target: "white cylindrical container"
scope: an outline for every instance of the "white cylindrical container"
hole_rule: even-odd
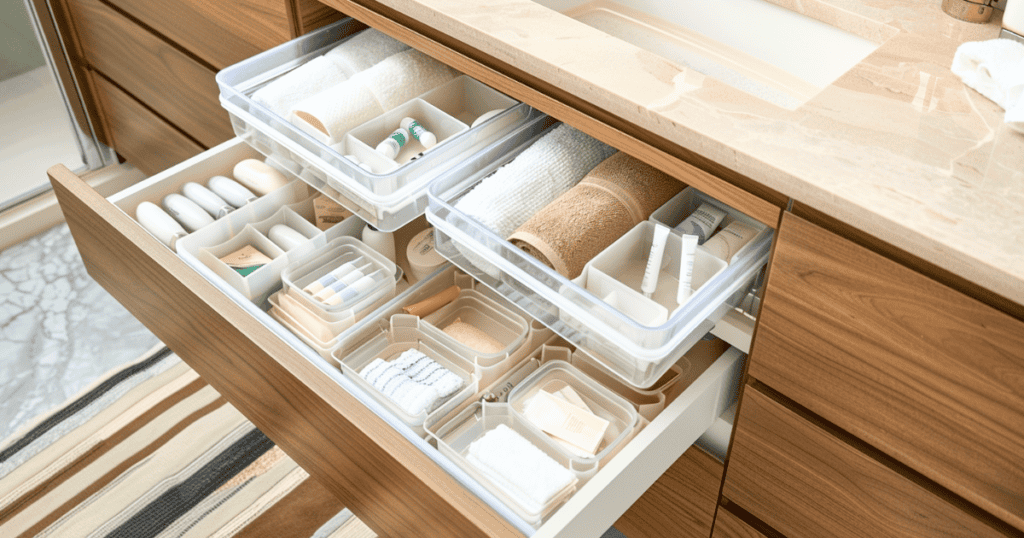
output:
[[[182,194],[200,206],[214,217],[219,219],[234,210],[234,207],[218,195],[199,183],[189,182],[182,187]]]
[[[164,198],[162,203],[164,210],[178,221],[188,232],[193,232],[204,226],[214,223],[214,219],[199,205],[182,195],[176,193],[168,195]]]
[[[283,250],[288,251],[306,242],[308,238],[292,228],[283,224],[276,224],[269,229],[268,234],[269,239]]]
[[[395,248],[394,237],[392,233],[379,231],[368,224],[362,231],[361,238],[365,244],[393,262],[396,260],[396,252]]]
[[[233,170],[233,174],[236,180],[254,192],[262,196],[289,183],[287,177],[275,168],[257,159],[246,159],[236,164]]]
[[[375,151],[390,159],[394,159],[398,154],[402,147],[404,147],[408,140],[408,133],[405,127],[399,127],[376,146]]]
[[[1004,11],[1002,24],[1004,28],[1024,37],[1024,0],[1007,0],[1007,4]]]
[[[446,263],[446,259],[437,252],[435,244],[434,228],[430,227],[418,233],[409,243],[406,250],[406,255],[409,265],[410,272],[406,275],[410,283],[415,283],[431,274]]]
[[[259,198],[258,196],[234,180],[223,176],[214,176],[208,182],[209,189],[235,207],[241,207]]]
[[[188,234],[183,227],[161,208],[155,204],[150,202],[143,202],[136,208],[136,220],[148,231],[173,250],[175,250],[176,242],[180,238],[184,237]]]

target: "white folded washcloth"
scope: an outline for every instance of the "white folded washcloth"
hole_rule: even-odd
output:
[[[464,383],[463,379],[443,366],[416,349],[408,349],[392,362],[393,366],[403,371],[405,375],[415,382],[433,387],[442,399],[450,397],[463,387]]]
[[[398,405],[404,412],[412,416],[417,416],[437,404],[441,399],[436,389],[431,386],[417,383],[408,378],[403,371],[378,357],[359,374],[376,389]]]
[[[1024,134],[1024,44],[1007,39],[995,39],[987,41],[962,43],[956,51],[951,68],[953,73],[960,77],[966,85],[974,89],[1007,111],[1003,120],[1012,128]]]
[[[455,207],[493,231],[502,238],[507,238],[536,212],[553,201],[581,181],[588,172],[614,153],[615,149],[563,123],[538,140],[510,162],[483,180],[457,203]]]
[[[346,80],[349,76],[337,60],[326,56],[320,56],[279,77],[254,93],[252,97],[254,101],[266,107],[279,116],[287,118],[293,106],[305,99]]]
[[[298,103],[293,107],[291,121],[298,127],[326,144],[331,145],[338,143],[348,131],[386,112],[457,77],[460,73],[416,50],[410,49],[391,56],[350,78]]]
[[[372,28],[359,33],[330,50],[325,56],[334,59],[340,63],[349,77],[373,66],[386,58],[410,48],[410,47]]]
[[[542,514],[556,495],[563,491],[576,480],[572,473],[526,439],[502,423],[469,445],[466,459],[527,512],[531,514]]]

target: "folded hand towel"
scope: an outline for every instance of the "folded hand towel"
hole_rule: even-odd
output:
[[[279,77],[254,93],[252,97],[254,101],[266,107],[279,116],[287,118],[293,106],[305,99],[346,80],[349,76],[337,60],[326,56],[320,56]]]
[[[339,62],[346,73],[350,77],[377,64],[386,58],[409,49],[410,47],[372,28],[358,33],[329,51],[325,56]]]
[[[459,76],[458,72],[418,51],[410,49],[396,54],[336,85],[295,105],[293,109],[292,121],[303,130],[329,145],[340,142],[345,133],[365,122]]]
[[[456,393],[464,384],[464,380],[456,374],[447,369],[416,349],[409,349],[392,362],[393,366],[402,371],[408,378],[417,383],[433,387],[442,399],[447,398]]]
[[[430,409],[442,399],[434,387],[414,382],[406,376],[404,372],[390,363],[378,358],[372,362],[359,374],[372,386],[398,405],[404,412],[412,416],[416,416]]]
[[[502,423],[469,445],[467,460],[480,470],[528,513],[541,515],[555,496],[574,483],[576,479],[572,473],[526,439]]]
[[[1006,112],[1004,119],[1008,126],[1024,134],[1024,45],[1008,39],[995,39],[987,41],[962,43],[955,53],[952,66],[952,72],[961,78],[966,85],[974,89],[1003,108]]]

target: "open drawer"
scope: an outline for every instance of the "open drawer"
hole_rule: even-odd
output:
[[[115,204],[159,197],[184,181],[202,181],[225,164],[259,154],[236,138],[153,177],[107,201],[61,165],[48,171],[62,208],[90,275],[95,279],[245,415],[380,535],[411,536],[442,529],[448,536],[492,536],[599,537],[671,465],[699,438],[734,401],[745,356],[735,347],[702,363],[692,360],[686,388],[537,529],[530,527],[477,482],[372,398],[336,366],[311,349],[234,288],[207,271],[197,271],[147,231]],[[344,222],[333,234],[347,234]],[[429,279],[408,288],[410,294]]]

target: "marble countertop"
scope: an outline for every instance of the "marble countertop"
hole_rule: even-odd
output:
[[[981,25],[957,21],[940,11],[941,0],[767,0],[882,44],[878,49],[796,110],[786,110],[687,69],[528,0],[378,0],[465,43],[547,81],[640,126],[1016,302],[1024,305],[1024,136],[1004,125],[1002,108],[965,86],[949,69],[958,44],[997,37],[1000,10],[990,23]]]

